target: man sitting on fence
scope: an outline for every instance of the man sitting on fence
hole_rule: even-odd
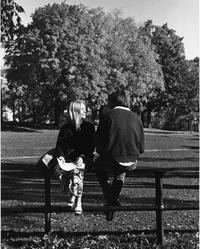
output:
[[[107,112],[102,116],[96,134],[96,149],[99,156],[95,162],[95,168],[97,177],[101,186],[106,201],[106,205],[120,205],[118,198],[125,180],[126,172],[136,168],[139,155],[144,152],[144,135],[143,126],[141,121],[136,114],[130,111],[129,106],[128,99],[124,91],[118,91],[120,92],[115,92],[108,96],[108,105],[111,110]],[[109,173],[115,174],[112,183],[109,180]],[[107,220],[111,220],[110,213],[107,213]]]

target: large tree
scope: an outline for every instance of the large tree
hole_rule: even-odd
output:
[[[24,86],[24,91],[23,100],[27,100],[25,96],[29,99],[29,103],[33,104],[34,115],[39,111],[41,116],[42,109],[47,113],[54,109],[54,119],[58,125],[63,103],[68,102],[78,97],[86,99],[90,104],[94,103],[97,97],[98,85],[102,85],[106,70],[104,64],[101,45],[103,32],[101,29],[101,17],[105,13],[100,9],[88,10],[83,6],[69,6],[65,4],[59,5],[55,4],[51,6],[49,5],[39,9],[34,13],[32,22],[23,32],[19,38],[14,40],[11,47],[7,48],[7,54],[6,59],[7,63],[11,65],[8,75],[9,84],[10,88],[14,87],[17,80],[19,86]]]
[[[32,109],[33,116],[41,118],[48,114],[52,117],[52,112],[54,112],[54,119],[58,125],[59,121],[59,117],[66,103],[76,98],[84,98],[95,111],[101,105],[106,103],[107,94],[122,87],[129,92],[130,95],[141,102],[149,98],[154,94],[155,90],[163,87],[163,83],[162,72],[156,60],[157,56],[150,43],[146,40],[131,18],[124,19],[118,15],[109,14],[105,14],[101,8],[93,9],[89,9],[82,5],[76,6],[70,6],[64,3],[50,5],[37,9],[33,15],[32,23],[22,30],[20,36],[14,40],[11,47],[7,49],[7,55],[6,60],[11,66],[8,76],[10,89],[20,87],[21,91],[17,97],[26,103],[26,108]]]
[[[176,127],[177,125],[181,128],[185,128],[186,124],[188,124],[191,130],[191,124],[194,120],[198,120],[199,118],[199,58],[197,57],[193,60],[186,60],[183,66],[182,77],[183,75],[182,80],[180,84],[180,88],[177,94],[177,98],[179,99],[174,117],[175,120],[173,125]]]
[[[197,73],[193,74],[193,84],[188,83],[191,81],[191,66],[185,58],[183,38],[178,36],[174,30],[169,28],[167,24],[160,26],[153,25],[152,21],[149,19],[141,29],[142,33],[151,40],[151,43],[155,46],[155,50],[158,55],[158,62],[161,66],[164,77],[165,91],[159,91],[158,97],[153,99],[149,102],[149,106],[155,110],[165,115],[166,121],[166,126],[173,128],[176,121],[179,116],[188,112],[191,107],[189,103],[192,96],[197,89],[197,85],[196,83],[198,80]]]
[[[110,73],[108,76],[108,80],[107,85],[111,91],[123,88],[128,91],[129,95],[130,95],[135,109],[140,113],[146,108],[147,103],[154,97],[156,97],[158,91],[164,89],[164,84],[162,70],[158,62],[157,63],[158,56],[155,51],[155,47],[151,44],[151,39],[139,29],[132,18],[127,18],[125,19],[121,17],[119,12],[109,16],[109,21],[107,21],[107,41],[106,43],[107,59],[110,69]]]
[[[1,47],[4,48],[9,48],[10,44],[13,40],[19,33],[23,26],[21,23],[20,13],[23,13],[24,11],[23,7],[19,5],[13,0],[2,0],[1,3]],[[2,99],[1,106],[1,117],[3,121],[3,119],[2,114],[3,116],[3,106],[8,106],[8,102],[12,99],[14,99],[13,95],[15,95],[15,93],[12,94],[11,91],[8,95],[8,91],[4,91],[2,88],[1,95]]]
[[[106,29],[107,35],[106,46],[105,48],[107,52],[106,55],[109,67],[111,68],[109,76],[110,82],[111,83],[107,85],[112,89],[113,87],[118,88],[123,87],[129,91],[131,95],[134,95],[148,98],[149,94],[157,88],[162,88],[163,86],[162,73],[161,69],[156,61],[157,55],[154,51],[150,43],[145,41],[143,36],[132,18],[127,18],[125,19],[121,17],[119,12],[115,12],[114,14],[108,16],[109,20],[107,21],[107,25]]]

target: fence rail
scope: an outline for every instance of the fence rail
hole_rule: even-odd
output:
[[[158,168],[154,169],[150,168],[141,168],[143,167],[135,169],[133,173],[128,173],[127,177],[142,178],[155,178],[155,184],[151,184],[151,187],[155,188],[155,204],[144,203],[146,204],[137,204],[115,207],[117,206],[104,207],[106,206],[83,206],[84,212],[89,212],[116,211],[156,211],[156,227],[157,243],[159,247],[163,245],[164,232],[163,221],[163,211],[178,210],[198,210],[199,206],[197,201],[191,201],[185,204],[181,203],[172,204],[164,203],[163,198],[163,188],[167,185],[163,184],[163,178],[199,178],[199,167],[191,168]],[[45,233],[49,233],[51,230],[51,213],[71,212],[71,210],[68,206],[51,205],[51,187],[50,189],[51,176],[50,172],[46,170],[43,170],[45,193],[45,201],[44,206],[18,207],[11,207],[1,208],[1,212],[2,216],[17,213],[45,213]],[[28,175],[30,176],[36,175],[41,176],[41,168],[35,165],[31,169],[27,171]],[[193,185],[186,185],[185,188],[188,189],[198,189],[198,185],[197,184]],[[12,170],[15,174],[19,174],[24,173],[23,169],[18,170]],[[180,189],[184,188],[184,185],[177,186],[177,184],[175,189],[181,188]],[[3,170],[2,173],[3,174],[10,171],[11,170]],[[87,173],[90,174],[95,174],[91,173]]]

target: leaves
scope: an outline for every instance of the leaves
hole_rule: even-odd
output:
[[[24,11],[24,9],[13,0],[2,0],[1,5],[1,40],[2,44],[9,43],[9,41],[14,39],[14,35],[18,34],[18,32],[21,26],[21,19],[19,15],[19,13],[23,13]]]
[[[23,97],[29,112],[33,112],[32,102],[35,103],[34,111],[44,118],[49,112],[52,120],[62,114],[63,110],[68,103],[76,98],[81,98],[85,99],[94,112],[107,102],[107,94],[122,88],[129,92],[133,101],[137,97],[138,106],[144,108],[154,108],[167,107],[170,111],[175,102],[185,98],[185,89],[193,89],[188,94],[188,98],[196,98],[194,93],[197,87],[191,87],[197,76],[196,72],[197,68],[191,63],[185,64],[182,38],[176,36],[175,31],[168,28],[167,23],[161,27],[154,26],[150,20],[142,27],[138,27],[132,18],[122,18],[119,12],[106,14],[101,8],[89,9],[82,5],[68,5],[63,2],[62,4],[47,5],[36,10],[32,17],[32,23],[26,27],[21,28],[18,35],[6,48],[6,61],[10,68],[7,75],[10,89],[14,87],[26,86]],[[189,66],[190,70],[187,77],[184,73]],[[18,12],[22,11],[19,6],[15,5]],[[180,102],[181,109],[185,105],[182,100]],[[186,76],[188,80],[186,85],[184,80]],[[19,95],[12,98],[20,98]]]
[[[184,51],[183,38],[177,36],[175,31],[169,28],[167,24],[165,24],[162,26],[156,26],[152,24],[152,21],[148,20],[145,24],[141,29],[141,32],[150,39],[155,51],[158,55],[157,61],[162,68],[163,76],[164,76],[165,92],[162,91],[161,93],[159,89],[156,90],[158,98],[155,94],[148,104],[148,108],[154,109],[156,111],[160,111],[165,115],[166,119],[166,128],[175,128],[175,122],[177,118],[181,115],[190,113],[192,109],[196,108],[194,104],[191,100],[197,96],[198,88],[197,83],[198,77],[196,73],[195,80],[193,77],[192,83],[189,88],[189,83],[192,76],[191,72],[191,68],[192,62],[188,63],[185,58]]]

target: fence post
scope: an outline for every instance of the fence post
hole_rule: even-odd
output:
[[[50,173],[51,172],[47,171],[45,173],[45,232],[46,234],[50,232],[51,230],[51,203],[50,186]]]
[[[162,176],[158,173],[157,172],[155,176],[156,192],[156,230],[157,240],[158,248],[162,248],[163,244],[164,233],[163,224],[163,216],[162,209],[164,208],[163,201],[163,185]]]

